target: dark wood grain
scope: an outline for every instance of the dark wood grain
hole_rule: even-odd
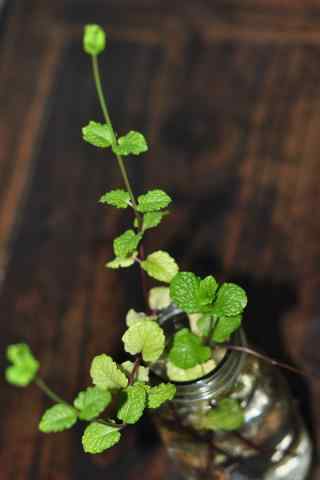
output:
[[[295,377],[288,378],[316,440],[320,434],[320,382],[316,379],[320,372],[320,311],[318,297],[320,282],[320,225],[318,207],[320,199],[320,100],[320,7],[317,1],[221,1],[157,1],[51,1],[30,0],[11,3],[0,37],[0,308],[2,319],[0,343],[2,353],[8,343],[23,339],[29,342],[42,363],[42,371],[49,383],[70,400],[89,381],[88,368],[93,355],[104,351],[119,357],[124,314],[129,307],[141,308],[142,302],[136,271],[130,273],[105,271],[104,262],[111,257],[111,239],[128,224],[127,215],[98,206],[97,199],[105,190],[122,185],[114,159],[81,143],[80,128],[91,118],[100,118],[88,60],[81,50],[81,33],[83,22],[98,20],[108,29],[108,51],[103,60],[103,75],[116,128],[122,133],[131,128],[144,130],[152,147],[146,158],[128,159],[128,167],[137,194],[157,184],[171,193],[175,200],[174,209],[157,235],[147,238],[147,250],[162,247],[170,250],[184,267],[240,281],[249,291],[250,302],[246,322],[251,338],[271,354],[305,368],[315,376],[307,385]],[[54,436],[37,433],[37,420],[48,402],[36,388],[20,391],[1,384],[1,478],[10,480],[116,478],[157,480],[176,477],[149,421],[129,430],[122,443],[108,454],[90,458],[81,452],[81,428]]]

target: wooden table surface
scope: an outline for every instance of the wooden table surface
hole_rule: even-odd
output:
[[[320,438],[320,346],[320,216],[320,1],[286,0],[196,0],[135,0],[83,1],[60,0],[11,0],[2,20],[0,34],[0,269],[1,353],[8,343],[26,340],[41,360],[43,377],[69,400],[89,382],[88,368],[93,355],[104,352],[118,356],[125,312],[131,307],[139,308],[143,305],[136,272],[111,272],[103,264],[112,256],[111,239],[127,226],[127,214],[97,205],[97,198],[108,189],[122,185],[114,159],[82,143],[79,130],[89,119],[101,119],[87,58],[81,51],[82,24],[98,20],[108,30],[108,50],[103,59],[103,74],[117,131],[143,130],[152,146],[147,156],[127,160],[136,193],[158,185],[174,197],[174,210],[156,235],[148,235],[146,249],[167,248],[184,267],[238,281],[247,289],[250,301],[245,323],[253,341],[273,356],[290,361],[314,374],[309,382],[290,375],[290,384],[316,440]],[[122,443],[106,455],[90,456],[81,453],[81,428],[51,436],[38,433],[36,422],[49,401],[34,387],[24,390],[10,388],[1,379],[1,480],[140,479],[156,480],[176,478],[149,421],[128,430]]]

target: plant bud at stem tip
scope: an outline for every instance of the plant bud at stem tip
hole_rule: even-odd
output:
[[[85,52],[91,55],[98,55],[105,49],[106,41],[106,36],[104,31],[99,25],[93,24],[89,24],[84,27],[83,46]]]

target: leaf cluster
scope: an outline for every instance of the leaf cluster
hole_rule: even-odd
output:
[[[245,292],[239,285],[232,283],[224,283],[220,286],[213,276],[208,276],[202,279],[191,272],[179,272],[174,278],[170,285],[170,295],[174,303],[183,310],[189,314],[200,313],[201,317],[198,321],[198,326],[203,336],[209,337],[215,342],[220,343],[228,340],[233,332],[241,326],[242,314],[247,304],[247,297]]]
[[[135,365],[132,361],[127,361],[119,365],[109,356],[104,353],[93,358],[90,373],[93,385],[78,393],[72,405],[62,401],[53,405],[44,412],[39,424],[39,428],[43,433],[60,432],[73,427],[79,419],[90,423],[85,429],[82,439],[84,451],[91,454],[100,453],[111,447],[121,439],[121,431],[124,426],[136,423],[142,416],[146,408],[152,409],[158,408],[165,402],[172,399],[175,394],[175,385],[168,383],[162,383],[156,386],[149,385],[149,368],[140,364],[134,376]],[[163,349],[144,333],[142,328],[138,329],[143,339],[140,347],[135,346],[136,350],[141,350],[141,355],[148,351],[150,357],[157,359]],[[104,419],[101,415],[111,403],[116,398],[117,406],[116,420],[110,419]],[[140,337],[137,331],[132,339],[128,340],[128,344],[132,349]],[[144,320],[147,333],[150,320]],[[129,330],[139,323],[135,322]],[[156,327],[160,328],[153,322]]]

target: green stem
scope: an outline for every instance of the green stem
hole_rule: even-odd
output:
[[[68,403],[52,391],[48,386],[40,377],[36,377],[35,382],[38,387],[52,400],[55,402],[69,405]]]
[[[94,54],[92,57],[92,67],[95,85],[100,105],[106,122],[110,128],[112,139],[112,150],[116,157],[122,176],[125,187],[129,194],[132,205],[137,222],[139,232],[142,233],[143,223],[142,215],[138,212],[136,200],[129,179],[124,160],[120,154],[116,153],[117,139],[111,120],[106,100],[103,91],[99,66],[98,59]],[[148,309],[148,300],[146,290],[147,281],[145,273],[141,268],[142,284],[146,306]],[[143,247],[140,245],[140,253],[143,258],[144,256]]]
[[[112,143],[113,151],[116,157],[123,179],[126,188],[130,196],[132,204],[139,226],[141,225],[141,217],[137,210],[137,203],[131,187],[127,171],[125,166],[124,161],[121,155],[115,152],[115,148],[117,144],[117,140],[115,132],[112,124],[107,105],[104,95],[101,82],[101,78],[97,56],[92,55],[92,64],[94,80],[95,84],[100,105],[107,124],[109,125],[112,137]]]

